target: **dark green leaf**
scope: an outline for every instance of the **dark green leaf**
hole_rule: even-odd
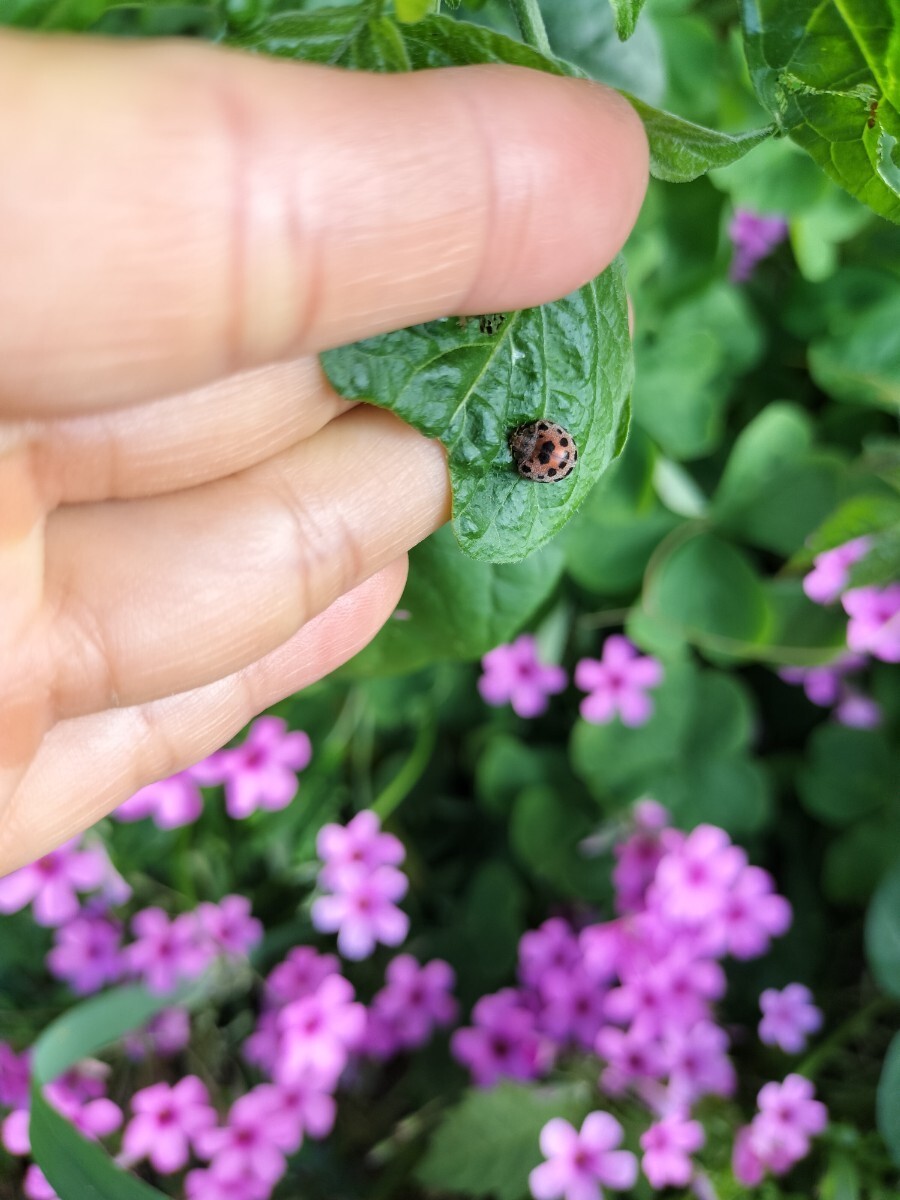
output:
[[[350,5],[304,11],[277,13],[249,28],[230,33],[225,40],[227,44],[270,55],[326,64],[337,64],[350,52],[355,40],[365,30],[370,11],[366,5]]]
[[[809,352],[810,371],[819,386],[835,399],[878,407],[900,416],[900,289],[895,288],[894,292],[879,303],[870,305],[835,328],[830,335],[813,343]]]
[[[651,106],[624,92],[644,122],[650,147],[650,170],[655,177],[664,181],[681,183],[688,182],[713,169],[726,167],[742,158],[751,150],[772,136],[775,126],[770,126],[734,135],[712,130]]]
[[[867,914],[865,935],[868,960],[879,986],[890,995],[900,998],[900,861],[881,882],[872,900]]]
[[[747,557],[735,547],[712,534],[702,532],[689,537],[686,532],[684,540],[674,543],[653,562],[645,584],[643,604],[648,613],[664,624],[681,631],[685,638],[703,647],[728,654],[757,656],[771,629],[771,609],[762,582]]]
[[[900,115],[895,63],[899,56],[896,0],[742,0],[746,51],[756,92],[778,123],[841,186],[889,220],[900,221]]]
[[[894,864],[900,839],[900,807],[896,813],[881,810],[867,818],[855,822],[831,840],[827,848],[823,865],[822,884],[827,897],[833,904],[862,906],[867,903],[880,882]]]
[[[562,551],[553,545],[523,563],[497,565],[473,561],[462,554],[448,528],[438,532],[411,552],[409,579],[398,607],[401,617],[390,620],[372,643],[345,668],[351,675],[388,674],[406,672],[439,660],[476,660],[497,645],[509,641],[522,630],[555,589],[563,569]]]
[[[900,1167],[900,1033],[896,1033],[891,1043],[884,1061],[877,1091],[877,1117],[878,1127],[894,1162]]]
[[[735,379],[758,359],[764,346],[758,320],[746,300],[735,288],[715,283],[677,305],[667,306],[658,329],[643,327],[638,306],[638,333],[636,345],[636,377],[634,393],[634,417],[668,456],[683,461],[709,454],[721,441],[727,405],[732,396]]]
[[[595,481],[621,450],[627,430],[631,368],[622,267],[613,263],[597,280],[556,303],[508,314],[497,332],[481,333],[478,322],[470,319],[463,330],[453,317],[365,340],[321,355],[329,379],[342,395],[387,406],[430,438],[440,438],[447,450],[453,490],[453,527],[462,547],[473,556],[491,562],[516,562],[548,541],[586,497]],[[520,478],[512,463],[507,437],[518,425],[542,419],[559,422],[573,434],[580,460],[574,472],[560,483],[542,484]]]
[[[653,20],[639,22],[635,35],[624,45],[616,35],[613,15],[609,6],[597,0],[557,0],[556,4],[544,1],[542,9],[550,44],[559,57],[578,66],[591,77],[618,89],[625,89],[650,104],[657,105],[662,102],[665,90],[665,69],[659,37]]]
[[[596,815],[582,810],[569,791],[557,786],[528,787],[522,791],[515,803],[509,825],[510,844],[518,859],[534,878],[550,885],[555,895],[596,902],[608,897],[610,890],[608,872],[595,860],[584,855],[579,848],[580,844],[596,828]]]
[[[851,569],[850,581],[853,586],[883,586],[897,581],[900,577],[900,525],[896,525],[892,528],[873,536],[871,545],[864,558],[854,565]]]
[[[630,38],[634,33],[638,17],[644,4],[645,0],[610,0],[615,16],[616,30],[620,39],[624,41]]]
[[[0,0],[0,26],[6,25],[51,31],[67,31],[74,32],[90,30],[107,14],[120,9],[132,9],[150,13],[162,9],[192,8],[213,10],[213,0],[191,0],[189,5],[183,0]]]
[[[417,1170],[417,1179],[427,1188],[474,1197],[494,1197],[498,1200],[520,1200],[528,1193],[528,1174],[542,1159],[539,1144],[540,1131],[550,1118],[563,1117],[578,1125],[590,1109],[591,1099],[587,1089],[560,1086],[535,1089],[504,1082],[493,1089],[468,1091],[460,1103],[446,1114]]]
[[[822,820],[837,826],[849,824],[889,803],[897,794],[897,757],[883,733],[878,731],[849,728],[835,724],[826,724],[817,729],[809,741],[809,763],[798,775],[797,788],[805,807]]]
[[[748,542],[784,555],[793,553],[810,533],[836,505],[844,472],[842,459],[835,454],[812,449],[813,427],[807,414],[794,405],[775,403],[768,406],[741,432],[733,447],[713,501],[712,514],[722,528]]]
[[[829,516],[825,519],[809,540],[810,557],[843,544],[860,536],[874,534],[887,530],[900,521],[900,500],[885,488],[881,491],[868,492],[851,497]]]

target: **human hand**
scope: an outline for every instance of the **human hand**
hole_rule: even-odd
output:
[[[646,186],[647,152],[641,124],[623,100],[593,84],[512,68],[474,67],[384,78],[267,60],[188,43],[142,43],[0,35],[0,498],[0,874],[32,860],[95,821],[141,787],[203,758],[233,736],[256,713],[337,667],[366,644],[394,609],[405,579],[406,551],[449,517],[449,490],[443,450],[386,412],[346,403],[329,388],[314,356],[320,349],[442,315],[510,310],[564,295],[598,273],[619,249],[635,218]]]

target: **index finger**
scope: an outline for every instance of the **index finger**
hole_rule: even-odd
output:
[[[597,274],[617,252],[635,219],[646,185],[647,146],[639,120],[625,101],[598,85],[511,67],[475,67],[378,76],[264,59],[197,44],[144,44],[0,35],[0,92],[15,99],[0,106],[0,153],[5,179],[0,206],[0,412],[49,414],[129,403],[190,388],[241,370],[444,314],[510,310],[561,296]]]

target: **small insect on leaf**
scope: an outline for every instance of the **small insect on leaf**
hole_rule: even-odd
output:
[[[509,438],[509,445],[517,471],[524,478],[539,482],[557,482],[567,477],[575,467],[578,457],[577,449],[571,434],[559,424],[542,420],[525,424],[512,431]]]
[[[505,319],[505,314],[501,313],[495,313],[491,314],[484,314],[479,319],[479,331],[483,334],[492,335],[500,329]]]

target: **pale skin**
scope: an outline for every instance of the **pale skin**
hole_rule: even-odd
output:
[[[478,67],[383,78],[268,60],[187,43],[131,43],[0,34],[0,730],[0,875],[32,860],[98,820],[139,788],[196,762],[232,738],[257,713],[336,668],[369,642],[396,606],[406,576],[406,552],[449,518],[450,495],[443,449],[385,412],[345,402],[328,387],[316,352],[367,335],[444,315],[502,312],[564,295],[602,270],[627,238],[647,186],[647,148],[641,124],[624,101],[596,85],[505,67]]]

